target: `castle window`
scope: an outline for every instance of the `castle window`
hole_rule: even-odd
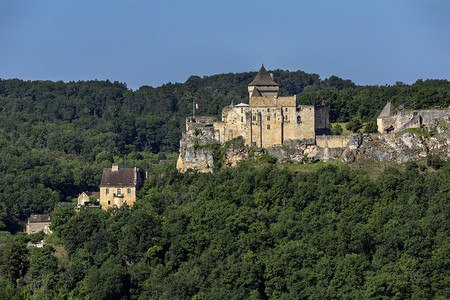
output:
[[[108,205],[110,205],[110,201],[108,201]]]
[[[270,109],[268,107],[267,112],[270,112]]]
[[[270,130],[270,125],[267,125],[267,129]]]
[[[288,108],[285,108],[286,113],[288,110]]]
[[[106,191],[106,194],[109,194],[109,189],[107,187]]]
[[[267,120],[270,121],[270,116],[267,116]]]
[[[121,189],[119,189],[121,188],[117,189],[117,195],[120,196],[121,196]]]
[[[243,116],[241,116],[241,122],[245,121],[243,120]]]
[[[241,113],[243,113],[243,108],[241,108]]]
[[[301,117],[299,116],[297,116],[297,123],[300,124],[301,122]]]
[[[256,116],[254,114],[253,118],[253,121],[256,121]]]
[[[131,188],[128,188],[127,192],[129,193],[127,194],[131,194]]]

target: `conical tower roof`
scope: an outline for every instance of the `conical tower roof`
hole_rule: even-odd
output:
[[[270,75],[266,70],[263,64],[262,65],[259,71],[252,82],[248,85],[251,86],[278,86],[278,84],[274,81]]]
[[[386,117],[394,115],[395,111],[394,107],[390,101],[387,102],[387,103],[380,114],[379,114],[378,118]]]

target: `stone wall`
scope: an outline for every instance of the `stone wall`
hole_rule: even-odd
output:
[[[434,126],[439,122],[450,123],[450,109],[445,109],[443,110],[412,110],[398,111],[396,115],[379,118],[377,118],[378,131],[382,133],[384,129],[393,126],[394,128],[394,132],[399,132],[406,129],[411,128],[416,128]]]
[[[351,135],[337,136],[333,135],[329,136],[324,135],[322,136],[316,136],[316,145],[319,147],[324,148],[328,147],[329,148],[342,148],[347,147],[351,139]]]

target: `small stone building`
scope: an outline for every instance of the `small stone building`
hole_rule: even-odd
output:
[[[222,120],[214,123],[215,137],[216,141],[223,143],[239,136],[243,137],[246,145],[266,148],[275,144],[282,144],[287,140],[299,140],[303,139],[310,140],[313,144],[316,134],[321,134],[329,132],[329,111],[326,105],[315,106],[303,105],[297,106],[296,100],[296,96],[278,97],[279,85],[273,80],[273,74],[269,74],[263,65],[254,79],[248,86],[249,98],[249,104],[240,103],[236,105],[232,104],[223,108],[222,113]]]
[[[105,210],[115,205],[120,208],[125,202],[130,206],[132,206],[136,200],[136,193],[142,186],[146,177],[146,173],[136,168],[119,168],[118,164],[113,164],[111,168],[104,168],[103,170],[100,188],[100,206]]]
[[[92,204],[89,198],[91,196],[95,196],[98,200],[100,196],[100,193],[98,192],[82,192],[78,197],[78,207],[92,205]]]
[[[433,130],[437,127],[439,127],[439,123],[443,123],[446,127],[450,119],[450,109],[418,110],[404,110],[394,107],[389,100],[377,118],[378,133],[399,132],[409,128],[415,128],[428,127],[429,130]]]
[[[50,234],[52,233],[50,229],[51,220],[50,215],[40,215],[34,214],[36,215],[32,215],[28,218],[28,222],[26,228],[26,233],[29,234],[33,234],[42,231],[46,234]]]

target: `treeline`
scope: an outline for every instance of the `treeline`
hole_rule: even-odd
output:
[[[323,100],[330,106],[330,122],[349,122],[352,118],[357,117],[366,122],[374,121],[389,100],[396,107],[401,106],[407,109],[438,109],[450,107],[450,82],[446,80],[419,80],[410,86],[399,82],[392,86],[359,86],[354,88],[334,89],[329,89],[309,92],[305,90],[296,98],[298,102],[304,104],[319,104]]]
[[[246,162],[235,168],[222,168],[216,174],[178,173],[172,165],[153,173],[132,209],[126,207],[107,211],[87,209],[75,214],[71,209],[59,208],[54,212],[52,228],[62,240],[68,253],[68,258],[50,246],[42,249],[26,249],[22,236],[10,237],[1,251],[1,294],[8,299],[35,298],[63,299],[76,298],[105,299],[364,299],[450,299],[449,277],[450,231],[450,164],[432,165],[440,169],[436,171],[409,162],[403,172],[389,167],[375,180],[346,166],[327,166],[312,173],[291,173],[274,165],[256,166]]]
[[[18,231],[23,226],[23,222],[32,213],[49,213],[60,202],[70,201],[84,190],[96,190],[100,181],[101,169],[115,162],[124,167],[138,166],[148,171],[161,159],[174,158],[178,150],[180,137],[185,125],[185,117],[192,114],[192,102],[200,104],[200,115],[220,116],[222,108],[232,102],[248,102],[247,84],[256,76],[255,72],[235,74],[223,74],[200,78],[192,75],[185,83],[169,83],[159,87],[144,86],[135,91],[129,90],[124,83],[105,81],[54,82],[48,81],[23,81],[18,79],[0,80],[0,230]],[[450,85],[447,80],[435,80],[419,81],[412,85],[397,84],[393,86],[375,87],[359,87],[350,81],[333,76],[323,80],[316,74],[310,74],[300,71],[293,72],[274,70],[275,79],[280,85],[280,95],[299,94],[298,101],[303,104],[319,103],[323,99],[331,106],[330,115],[331,121],[348,121],[350,117],[360,115],[362,119],[373,119],[380,111],[388,99],[397,104],[414,99],[408,103],[416,108],[427,108],[437,106],[448,107],[450,103],[449,97]]]

